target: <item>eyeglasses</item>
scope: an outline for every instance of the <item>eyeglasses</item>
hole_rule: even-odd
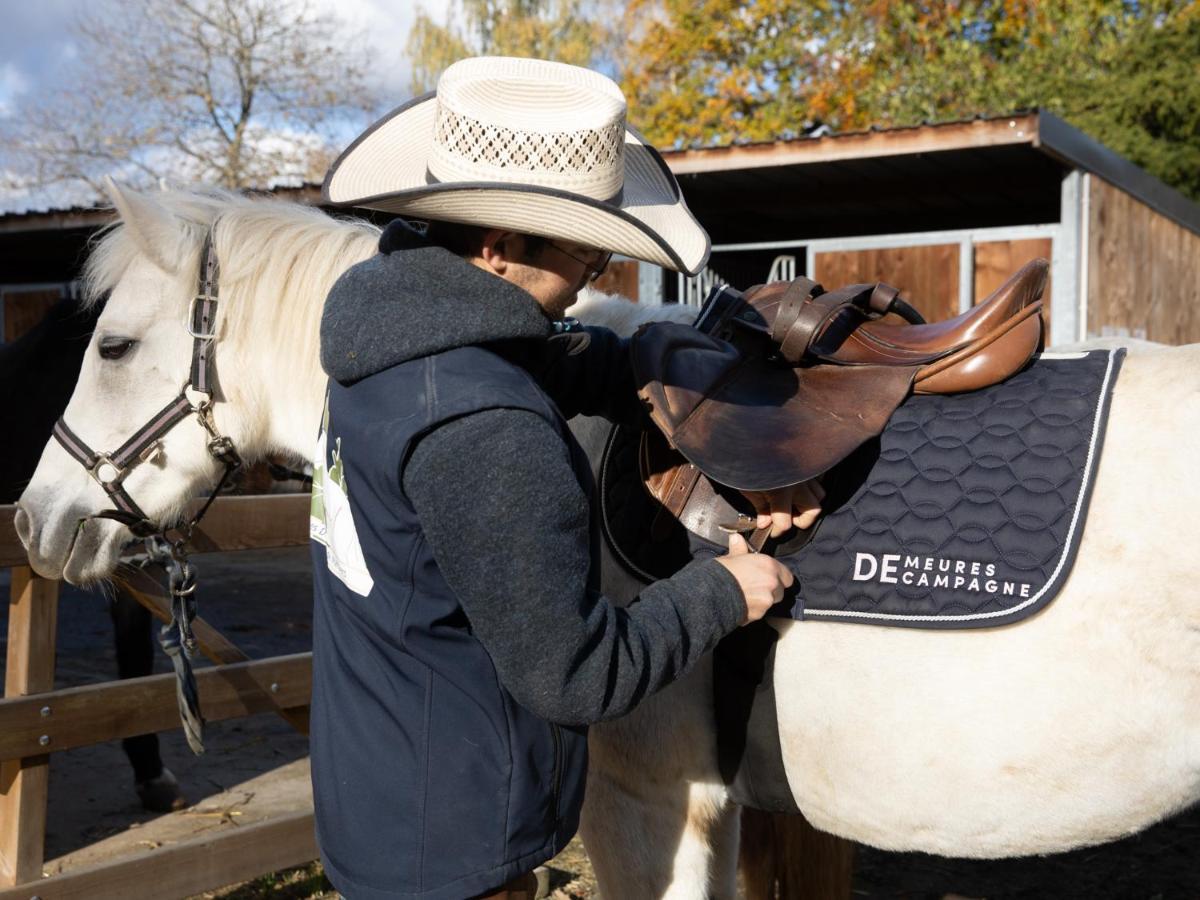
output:
[[[552,240],[547,240],[548,245],[584,266],[590,272],[589,281],[595,281],[603,272],[611,260],[612,251],[597,249],[590,251],[589,258],[584,258],[568,251]]]

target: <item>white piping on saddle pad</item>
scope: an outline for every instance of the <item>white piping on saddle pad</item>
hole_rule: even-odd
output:
[[[912,615],[814,609],[803,609],[804,618],[826,616],[832,617],[887,621],[932,622],[949,622],[982,620],[1010,616],[1036,603],[1051,586],[1056,583],[1067,560],[1075,531],[1079,524],[1083,498],[1086,494],[1093,471],[1093,460],[1098,441],[1114,366],[1114,359],[1117,349],[1108,350],[1108,362],[1096,409],[1084,472],[1076,499],[1072,518],[1057,565],[1041,589],[1031,597],[1016,606],[994,612],[957,615]],[[1040,358],[1079,358],[1087,356],[1087,352],[1075,354],[1040,354]]]

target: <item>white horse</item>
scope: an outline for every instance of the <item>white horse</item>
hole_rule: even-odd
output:
[[[1131,354],[1117,384],[1086,530],[1068,583],[1047,610],[1017,626],[960,632],[936,632],[817,622],[780,622],[775,676],[783,759],[798,805],[817,828],[878,847],[966,857],[997,857],[1053,852],[1114,839],[1146,827],[1200,799],[1200,603],[1195,594],[1200,485],[1191,469],[1200,445],[1200,345]],[[292,205],[182,194],[151,196],[113,192],[124,227],[108,233],[87,263],[91,295],[112,291],[64,418],[94,448],[112,450],[180,390],[192,346],[182,320],[195,290],[201,241],[215,220],[215,246],[222,268],[215,360],[223,399],[213,408],[216,424],[249,459],[274,451],[309,455],[316,435],[325,379],[316,360],[322,298],[341,270],[374,253],[377,230]],[[711,667],[702,665],[627,717],[594,729],[583,835],[606,897],[734,897],[737,820],[718,775],[710,699]],[[130,532],[112,520],[79,520],[109,506],[105,494],[74,459],[52,440],[21,500],[15,524],[37,572],[84,584],[109,577]],[[149,516],[169,519],[219,475],[200,426],[191,418],[165,436],[160,454],[134,471],[125,487]],[[601,305],[589,310],[593,321],[629,328],[647,316],[671,313]]]

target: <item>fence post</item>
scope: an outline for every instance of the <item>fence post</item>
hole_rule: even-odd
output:
[[[53,690],[54,682],[58,582],[39,578],[28,566],[12,567],[5,686],[5,697],[23,696]],[[49,755],[0,762],[0,885],[16,885],[40,879],[43,865],[49,766]]]

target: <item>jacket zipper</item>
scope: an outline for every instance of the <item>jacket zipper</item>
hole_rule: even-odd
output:
[[[560,817],[560,801],[563,760],[563,740],[560,728],[556,723],[550,723],[553,740],[554,750],[553,786],[554,817],[556,824]]]

